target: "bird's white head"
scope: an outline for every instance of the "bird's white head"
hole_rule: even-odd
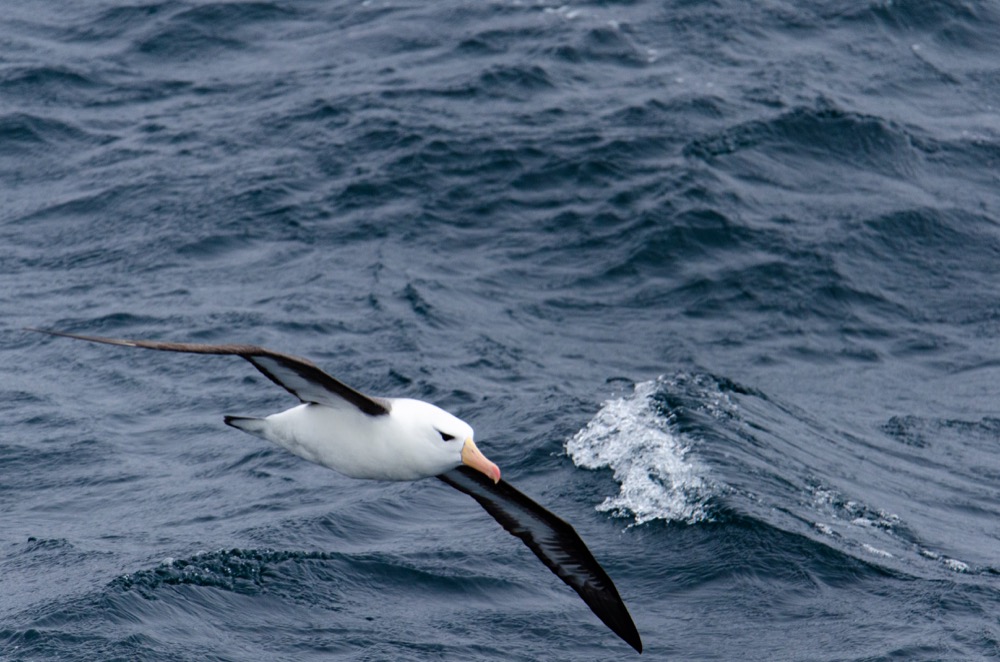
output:
[[[410,434],[420,435],[424,447],[452,469],[463,464],[482,473],[495,482],[500,481],[500,469],[483,455],[474,442],[474,431],[470,425],[449,413],[431,404],[419,400],[398,399],[393,401],[392,412],[406,415],[411,420],[420,422]]]

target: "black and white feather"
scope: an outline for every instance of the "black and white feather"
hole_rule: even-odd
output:
[[[413,480],[434,476],[476,500],[504,529],[520,539],[555,574],[578,593],[600,620],[637,651],[643,650],[640,636],[613,582],[571,526],[499,478],[499,468],[480,454],[473,441],[473,430],[467,423],[428,403],[412,399],[371,397],[345,385],[307,360],[252,345],[232,344],[218,345],[130,340],[33,329],[46,334],[112,345],[195,354],[240,356],[301,401],[300,406],[262,418],[226,415],[226,424],[273,442],[299,456],[354,478],[389,480]]]

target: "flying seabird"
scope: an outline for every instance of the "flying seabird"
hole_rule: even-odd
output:
[[[504,529],[521,540],[552,572],[577,592],[598,618],[635,650],[642,653],[641,638],[612,580],[593,556],[573,527],[500,478],[500,469],[480,452],[473,440],[473,430],[467,423],[431,404],[414,399],[373,397],[364,394],[325,373],[310,361],[252,345],[230,344],[217,345],[118,339],[39,329],[28,330],[98,343],[184,353],[240,356],[266,376],[302,401],[294,408],[262,418],[224,416],[225,424],[275,443],[303,458],[355,478],[386,480],[415,480],[433,476],[476,500]]]

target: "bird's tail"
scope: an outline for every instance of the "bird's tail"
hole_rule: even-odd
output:
[[[228,415],[224,417],[224,422],[228,425],[258,437],[270,440],[268,434],[268,425],[266,420],[261,418],[234,416]]]

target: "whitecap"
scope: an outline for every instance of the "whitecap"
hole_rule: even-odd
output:
[[[660,385],[657,380],[636,384],[632,394],[605,402],[594,418],[565,444],[566,451],[576,466],[588,469],[610,468],[620,486],[619,494],[607,497],[596,509],[623,517],[634,517],[636,525],[657,519],[689,523],[710,521],[712,517],[707,501],[711,494],[710,486],[703,476],[704,471],[691,455],[690,446],[670,425],[651,400]]]
[[[954,559],[949,558],[944,560],[944,564],[951,570],[961,573],[969,572],[969,565],[961,561]]]
[[[863,542],[862,548],[869,553],[879,557],[888,558],[893,558],[893,554],[887,551],[877,548],[876,548],[869,544]]]

